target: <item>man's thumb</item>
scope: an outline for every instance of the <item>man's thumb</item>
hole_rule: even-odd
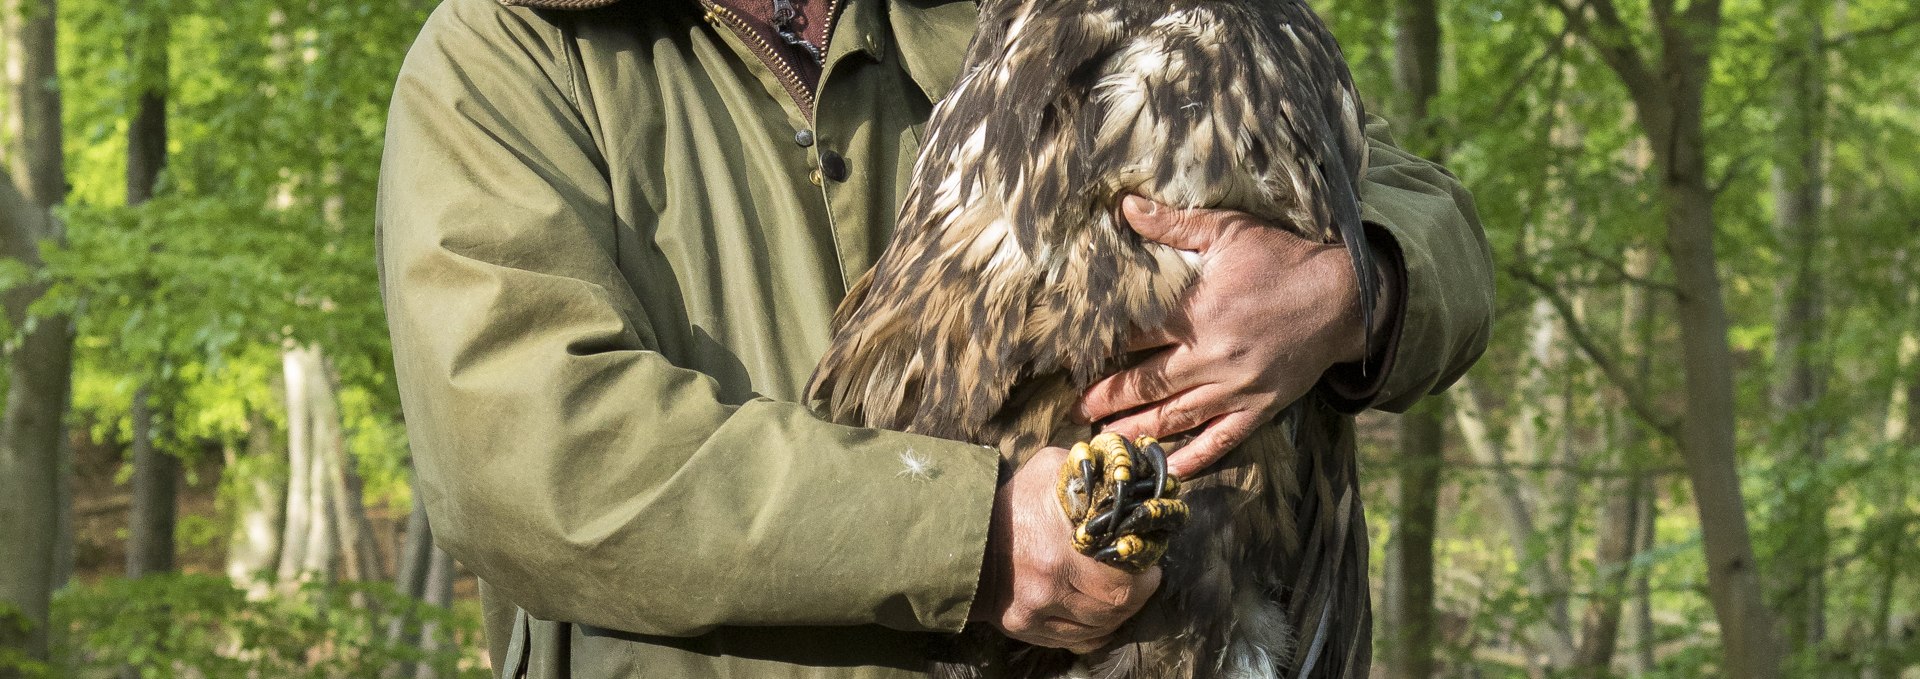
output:
[[[1211,246],[1216,225],[1204,218],[1206,211],[1194,210],[1182,210],[1154,202],[1138,195],[1130,195],[1122,200],[1122,215],[1130,227],[1145,239],[1183,250],[1204,251]]]

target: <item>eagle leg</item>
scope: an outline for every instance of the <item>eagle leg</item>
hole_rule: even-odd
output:
[[[1057,493],[1062,509],[1075,527],[1072,540],[1075,550],[1122,569],[1139,572],[1158,562],[1175,532],[1185,523],[1189,513],[1186,502],[1167,495],[1178,493],[1179,480],[1169,473],[1164,449],[1153,439],[1145,436],[1133,441],[1109,432],[1073,446],[1060,472]]]

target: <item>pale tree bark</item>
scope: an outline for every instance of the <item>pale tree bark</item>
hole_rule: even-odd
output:
[[[1550,601],[1548,618],[1531,636],[1538,647],[1543,650],[1552,666],[1562,668],[1570,666],[1574,657],[1575,647],[1567,621],[1553,616],[1553,600],[1564,601],[1567,585],[1532,548],[1536,522],[1534,506],[1505,449],[1496,439],[1488,424],[1477,385],[1471,378],[1462,378],[1449,393],[1456,424],[1469,452],[1477,463],[1488,469],[1494,480],[1498,507],[1521,573],[1535,597]],[[1538,415],[1527,406],[1522,406],[1522,411],[1513,418],[1514,423],[1523,422]],[[1514,441],[1523,440],[1524,435],[1516,433]]]
[[[261,413],[249,413],[248,431],[243,460],[229,447],[225,475],[230,483],[229,492],[236,502],[234,529],[229,539],[226,574],[255,597],[266,594],[262,576],[272,576],[279,556],[281,523],[286,501],[286,462],[277,457],[270,425]]]
[[[306,358],[315,378],[308,381],[311,392],[308,404],[313,408],[311,425],[313,436],[312,448],[325,463],[327,490],[342,573],[349,580],[362,581],[383,579],[382,561],[364,505],[361,480],[356,465],[345,447],[345,433],[339,405],[337,380],[334,376],[331,363],[316,345],[307,350]]]
[[[1596,588],[1582,617],[1576,676],[1596,678],[1610,676],[1628,590],[1631,559],[1639,547],[1642,508],[1650,504],[1651,485],[1643,470],[1644,433],[1639,423],[1621,414],[1627,411],[1623,389],[1615,389],[1607,393],[1606,402],[1615,414],[1609,423],[1614,460],[1627,472],[1621,478],[1610,477],[1601,483],[1602,501],[1595,558]],[[1646,348],[1654,308],[1645,287],[1629,283],[1622,288],[1620,354],[1624,360],[1634,361],[1635,383],[1645,384],[1651,371],[1651,355]],[[1652,277],[1653,258],[1644,248],[1632,248],[1625,254],[1626,275],[1644,281]]]
[[[310,380],[318,378],[310,369],[304,348],[290,344],[282,352],[284,399],[286,411],[289,480],[277,578],[283,588],[292,588],[321,574],[330,560],[324,466],[316,466],[316,453],[313,449],[313,425]]]
[[[1898,470],[1911,469],[1916,455],[1920,455],[1920,278],[1906,283],[1909,287],[1906,298],[1907,322],[1895,345],[1895,378],[1882,431],[1887,448],[1895,453],[1890,468]],[[1878,578],[1872,622],[1873,661],[1868,676],[1874,679],[1897,679],[1908,664],[1902,661],[1901,642],[1894,640],[1894,603],[1903,568],[1910,566],[1904,559],[1911,546],[1906,537],[1909,531],[1888,529],[1882,545],[1882,570]],[[1908,473],[1886,474],[1879,504],[1883,507],[1910,507]],[[1895,513],[1888,520],[1911,521],[1911,514]],[[1914,275],[1909,267],[1907,276]]]
[[[1789,473],[1815,473],[1826,457],[1826,426],[1816,408],[1826,387],[1827,370],[1819,342],[1824,327],[1823,276],[1819,260],[1823,237],[1824,152],[1823,133],[1825,87],[1821,7],[1805,2],[1788,2],[1776,14],[1787,53],[1782,56],[1786,73],[1779,95],[1780,127],[1775,137],[1782,147],[1771,177],[1774,209],[1773,227],[1788,267],[1776,286],[1776,370],[1769,399],[1777,417],[1790,424],[1779,438],[1778,465]],[[1829,540],[1826,522],[1829,490],[1819,482],[1807,484],[1804,494],[1786,506],[1785,527],[1791,536],[1776,572],[1787,642],[1797,650],[1817,646],[1825,639],[1825,571]]]
[[[426,603],[443,608],[451,607],[454,580],[456,572],[453,558],[437,546],[432,549],[423,599]],[[420,649],[430,654],[452,643],[451,639],[445,638],[452,630],[442,630],[435,622],[428,622],[421,630]],[[416,668],[415,679],[437,679],[439,674],[431,663],[422,663]]]
[[[403,546],[395,579],[396,590],[402,595],[414,599],[425,599],[436,550],[434,546],[431,528],[424,509],[424,501],[417,493],[401,541]],[[416,646],[421,642],[418,621],[408,616],[395,616],[388,624],[387,641],[395,646]],[[398,663],[383,670],[382,679],[396,679],[413,675],[417,668],[411,663]]]
[[[1513,390],[1519,397],[1506,451],[1496,451],[1501,465],[1514,465],[1514,456],[1533,453],[1535,464],[1550,471],[1547,479],[1559,487],[1558,477],[1573,477],[1569,472],[1553,471],[1556,446],[1547,445],[1548,436],[1559,434],[1564,441],[1568,422],[1564,405],[1553,389],[1552,375],[1565,372],[1564,355],[1556,349],[1564,342],[1554,306],[1543,298],[1532,305],[1528,350],[1529,368]],[[1539,488],[1508,468],[1497,472],[1502,492],[1508,494],[1510,535],[1518,556],[1532,562],[1522,567],[1534,575],[1535,596],[1545,602],[1547,638],[1540,640],[1553,670],[1571,667],[1575,659],[1576,640],[1567,602],[1572,588],[1561,557],[1568,553],[1560,549],[1540,549],[1537,554],[1525,549],[1551,536],[1539,531],[1540,506],[1551,506],[1544,502]],[[1577,323],[1579,318],[1569,313],[1564,322]],[[1570,505],[1571,496],[1564,496],[1562,502]],[[1572,537],[1568,534],[1563,542],[1571,543]]]
[[[321,389],[315,382],[324,380],[323,367],[311,347],[297,350],[296,357],[306,378],[302,383],[307,392],[304,404],[307,411],[301,416],[306,420],[307,480],[306,511],[309,516],[309,530],[302,538],[305,542],[300,570],[307,577],[323,582],[331,582],[335,576],[334,563],[337,541],[337,528],[333,515],[333,506],[330,456],[320,438],[326,426],[319,421],[320,406],[314,402]]]
[[[1627,89],[1644,133],[1653,147],[1662,203],[1666,245],[1675,273],[1685,389],[1685,417],[1680,424],[1681,447],[1701,525],[1709,593],[1723,641],[1721,674],[1752,679],[1774,679],[1782,675],[1775,616],[1761,596],[1761,572],[1753,550],[1738,471],[1734,401],[1733,359],[1728,336],[1729,322],[1717,267],[1715,196],[1707,175],[1703,104],[1721,19],[1721,0],[1696,0],[1679,9],[1669,0],[1650,0],[1651,20],[1656,31],[1657,53],[1650,60],[1630,37],[1632,31],[1611,0],[1587,0],[1573,5],[1564,0],[1547,0],[1561,11],[1571,30],[1596,51]]]
[[[0,649],[19,652],[31,659],[44,659],[47,653],[48,615],[58,541],[62,441],[71,380],[72,326],[66,316],[29,317],[27,306],[45,292],[44,286],[29,284],[5,291],[0,301],[19,338],[8,358],[4,413],[0,413],[0,543],[8,546],[9,558],[0,559],[0,603],[24,618],[25,627],[0,623]],[[0,256],[18,260],[34,271],[41,265],[38,249],[40,241],[60,241],[64,235],[49,209],[62,201],[66,192],[62,151],[61,102],[57,87],[55,14],[57,0],[6,0],[0,7],[6,18],[7,71],[10,98],[6,124],[13,147],[8,150],[8,171],[0,174]],[[0,669],[0,679],[18,676],[15,670]]]
[[[1390,677],[1429,677],[1435,673],[1436,614],[1434,541],[1437,534],[1437,512],[1445,445],[1444,399],[1428,399],[1399,417],[1400,440],[1398,500],[1391,540],[1386,547],[1388,561],[1382,622],[1389,636],[1385,664]],[[1394,75],[1406,145],[1438,161],[1442,154],[1435,137],[1429,106],[1439,87],[1442,36],[1438,0],[1396,0],[1393,5],[1395,34]]]

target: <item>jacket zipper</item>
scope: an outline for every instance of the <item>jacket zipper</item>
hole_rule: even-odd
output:
[[[707,11],[706,16],[710,23],[723,24],[743,39],[762,61],[771,67],[789,95],[802,110],[806,119],[811,122],[814,114],[814,94],[812,88],[802,81],[798,73],[787,59],[778,53],[767,39],[729,9],[710,0],[701,0]],[[825,35],[821,49],[824,55],[832,36],[832,31],[837,15],[839,0],[830,0]]]

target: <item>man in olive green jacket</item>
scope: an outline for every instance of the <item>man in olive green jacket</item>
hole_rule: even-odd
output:
[[[833,307],[883,248],[929,111],[955,79],[975,14],[968,0],[844,0],[834,21],[816,88],[795,88],[792,75],[760,57],[752,34],[727,29],[694,0],[517,0],[549,9],[503,6],[492,0],[447,0],[430,19],[401,72],[391,116],[380,203],[381,275],[421,492],[440,543],[480,577],[492,661],[503,677],[908,677],[922,674],[926,639],[990,616],[976,599],[992,523],[1005,520],[995,454],[973,445],[826,423],[795,400],[826,344]],[[1401,408],[1454,380],[1483,351],[1491,313],[1490,260],[1468,194],[1445,171],[1375,141],[1363,206],[1396,292],[1370,368],[1320,380],[1320,363],[1290,378],[1344,409]],[[1130,392],[1117,382],[1083,413],[1093,417],[1160,396]],[[1296,346],[1245,352],[1275,365]],[[1290,400],[1306,388],[1274,386],[1264,401]],[[1158,234],[1206,249],[1204,234]],[[1267,405],[1246,405],[1241,418],[1257,418]]]

